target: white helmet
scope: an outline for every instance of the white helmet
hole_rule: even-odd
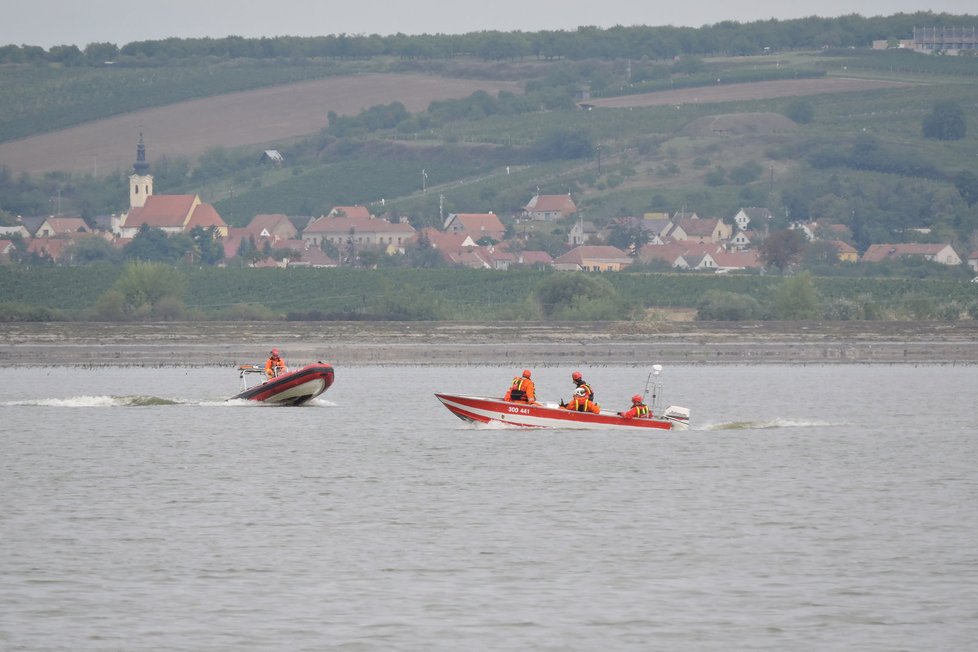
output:
[[[576,396],[581,397],[586,397],[587,395],[587,390],[583,387],[579,387],[574,392]]]

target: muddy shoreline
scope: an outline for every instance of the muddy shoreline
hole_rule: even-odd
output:
[[[668,363],[673,364],[824,364],[847,363],[906,364],[978,364],[978,321],[954,322],[625,322],[603,323],[536,322],[524,323],[396,322],[226,322],[114,323],[69,322],[0,324],[0,366],[230,366],[262,360],[270,348],[277,345],[292,364],[322,360],[337,365],[591,365]]]

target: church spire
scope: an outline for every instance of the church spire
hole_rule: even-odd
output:
[[[153,178],[149,171],[149,164],[146,160],[146,151],[141,130],[137,150],[137,155],[135,163],[133,165],[133,173],[129,176],[130,192],[130,208],[135,208],[144,206],[147,197],[153,194]]]
[[[135,175],[146,176],[149,170],[149,165],[146,161],[146,150],[142,132],[140,132],[139,141],[137,147],[137,154],[135,163],[133,165],[133,171]]]

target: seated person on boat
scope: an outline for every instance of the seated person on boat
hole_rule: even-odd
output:
[[[578,387],[575,391],[571,401],[565,403],[561,401],[560,407],[567,410],[596,413],[600,413],[600,406],[596,403],[588,398],[588,391],[583,387]]]
[[[531,378],[531,374],[530,370],[523,370],[522,375],[514,378],[504,398],[508,401],[535,403],[535,385]]]
[[[652,418],[652,413],[648,406],[644,403],[641,395],[636,394],[632,398],[632,406],[628,411],[618,412],[618,415],[626,419],[639,418]]]

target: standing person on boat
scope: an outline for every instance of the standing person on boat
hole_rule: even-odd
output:
[[[567,403],[561,402],[560,407],[572,411],[590,412],[596,414],[600,413],[600,406],[588,398],[587,391],[584,387],[578,387],[575,391],[571,401]]]
[[[265,370],[266,376],[270,379],[289,371],[285,362],[279,355],[279,351],[277,348],[273,348],[270,353],[270,355],[265,364]]]
[[[580,371],[574,371],[572,374],[572,379],[575,384],[576,388],[585,388],[589,401],[594,401],[594,392],[590,385],[584,380]]]
[[[522,375],[514,378],[505,396],[505,400],[511,401],[535,403],[535,385],[531,378],[531,370],[523,370]]]
[[[618,412],[618,415],[626,419],[639,418],[649,418],[653,416],[649,408],[643,401],[643,397],[637,394],[632,397],[632,407],[628,411],[622,412]]]

